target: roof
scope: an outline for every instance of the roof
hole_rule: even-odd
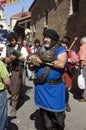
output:
[[[17,21],[14,28],[17,26],[20,26],[24,28],[25,27],[25,23],[27,23],[31,21],[31,13],[29,12],[22,12],[17,14],[11,17],[14,18],[12,17],[16,18],[17,16]]]
[[[28,11],[25,11],[18,13],[10,17],[13,18],[19,18],[17,19],[22,18],[27,16],[31,17],[31,13]]]
[[[31,17],[27,16],[25,17],[19,18],[16,23],[15,27],[18,26],[20,26],[24,28],[26,23],[29,23],[31,21]]]

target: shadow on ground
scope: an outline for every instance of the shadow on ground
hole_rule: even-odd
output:
[[[40,113],[39,109],[35,111],[35,112],[30,115],[30,119],[35,121],[35,128],[38,130],[44,130],[43,125],[41,121]]]
[[[28,94],[31,90],[32,89],[34,88],[30,86],[23,85],[22,92],[20,96],[19,102],[17,108],[17,110],[21,108],[19,107],[23,107],[21,106],[25,104],[24,103],[28,100],[30,100],[30,96],[29,98]]]
[[[28,94],[31,90],[32,89],[34,88],[30,86],[23,85],[21,94],[19,100],[18,107],[17,105],[17,110],[21,108],[27,100],[30,100],[30,96],[29,98]],[[7,99],[10,100],[11,100],[11,96]],[[10,104],[11,106],[11,101]]]
[[[16,118],[16,116],[12,117],[9,116],[8,119],[8,125],[7,130],[18,130],[18,126],[12,122],[11,121]]]

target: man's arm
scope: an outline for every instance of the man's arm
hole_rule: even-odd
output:
[[[11,83],[9,76],[9,74],[5,65],[1,60],[0,62],[0,68],[1,66],[0,71],[0,77],[2,80],[2,82],[6,87],[9,93],[11,93],[10,89]]]
[[[10,87],[11,83],[10,78],[5,79],[3,81],[4,85],[6,85],[6,89],[8,90],[9,94],[11,94],[11,90]]]
[[[5,85],[10,86],[11,83],[10,78],[6,78],[8,79],[4,79],[3,82]]]
[[[52,63],[46,63],[45,61],[45,65],[46,64],[50,66],[52,66],[56,68],[64,68],[67,60],[67,52],[64,52],[60,54],[59,53],[58,60],[56,60]],[[44,62],[40,60],[38,56],[34,55],[30,56],[40,64],[42,64]]]
[[[53,63],[53,67],[58,68],[64,68],[67,60],[67,52],[64,52],[60,54],[59,53],[58,60],[55,60]]]

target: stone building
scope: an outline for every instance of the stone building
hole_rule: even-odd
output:
[[[61,39],[64,35],[68,35],[71,39],[71,44],[76,36],[78,39],[75,45],[76,45],[77,48],[79,44],[79,41],[81,37],[86,35],[86,17],[85,19],[86,13],[86,8],[85,10],[86,4],[86,0],[83,0],[83,3],[82,0],[35,0],[29,9],[29,10],[31,13],[31,20],[32,38],[33,39],[32,41],[37,38],[41,40],[41,44],[42,42],[42,34],[45,28],[51,28],[56,29]]]
[[[0,29],[8,29],[7,20],[5,13],[5,12],[4,8],[0,5]]]

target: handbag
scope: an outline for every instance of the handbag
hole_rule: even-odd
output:
[[[78,75],[78,81],[77,79],[78,84],[78,87],[81,89],[85,89],[85,80],[82,74]]]

